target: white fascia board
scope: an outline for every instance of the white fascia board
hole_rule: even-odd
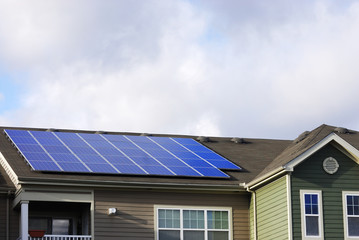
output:
[[[7,161],[6,159],[0,151],[0,165],[2,166],[9,177],[10,179],[13,183],[16,189],[20,189],[18,177],[15,172]]]
[[[267,182],[271,180],[288,172],[285,168],[281,166],[281,167],[275,169],[261,177],[252,181],[247,184],[244,185],[244,188],[248,190],[247,191],[255,188],[266,183]]]
[[[333,141],[335,142],[349,153],[358,164],[359,164],[359,150],[354,147],[346,141],[334,133],[331,133],[309,149],[297,157],[286,164],[284,166],[285,169],[294,171],[293,170],[293,168],[309,157],[316,152],[329,143]]]

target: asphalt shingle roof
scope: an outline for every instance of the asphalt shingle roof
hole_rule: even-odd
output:
[[[276,156],[286,148],[291,141],[281,140],[259,139],[246,139],[245,143],[233,143],[232,138],[220,137],[211,137],[209,142],[201,143],[243,168],[243,171],[226,171],[227,174],[231,176],[230,179],[181,177],[145,176],[128,175],[84,174],[73,174],[56,173],[32,171],[18,152],[6,136],[3,131],[7,127],[0,127],[0,151],[6,159],[19,178],[39,178],[56,180],[57,179],[65,179],[74,181],[89,180],[104,182],[110,181],[133,182],[171,183],[178,184],[202,184],[225,185],[234,185],[238,186],[238,183],[249,182],[271,162]],[[161,135],[156,136],[183,137],[197,139],[197,136]],[[40,130],[44,131],[47,129],[12,128],[12,129],[35,130]],[[86,132],[95,133],[92,131],[61,130],[59,131],[82,132]],[[117,134],[137,135],[141,135],[134,133],[119,133]]]
[[[53,181],[60,180],[77,181],[116,182],[156,183],[161,184],[185,184],[237,186],[241,183],[247,183],[265,176],[294,159],[312,147],[317,143],[330,134],[334,132],[354,147],[359,149],[359,134],[355,131],[351,131],[344,133],[336,131],[337,127],[326,125],[322,125],[317,128],[309,132],[302,134],[300,139],[293,140],[251,139],[247,139],[242,143],[231,142],[232,138],[224,137],[210,137],[210,141],[201,143],[238,165],[244,170],[240,171],[224,171],[231,176],[229,179],[207,178],[183,177],[150,176],[128,175],[85,174],[67,173],[56,173],[33,171],[31,169],[12,144],[6,137],[3,131],[7,127],[0,127],[0,151],[20,179],[47,179]],[[0,187],[14,187],[2,168],[0,168]],[[166,135],[154,134],[152,136],[180,137],[197,139],[197,136]],[[64,130],[58,130],[69,132],[79,132],[94,133],[94,131]],[[47,129],[21,128],[13,128],[11,129],[34,130],[39,130],[44,131]],[[137,133],[112,133],[110,134],[141,135]]]

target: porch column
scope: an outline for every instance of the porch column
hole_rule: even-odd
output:
[[[28,209],[29,201],[22,201],[20,202],[21,206],[21,217],[20,228],[21,240],[28,240],[28,227],[29,211]]]

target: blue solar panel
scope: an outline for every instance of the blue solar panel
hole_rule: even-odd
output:
[[[153,137],[100,134],[61,132],[30,131],[18,130],[5,130],[6,133],[34,170],[45,171],[79,172],[88,173],[127,174],[157,175],[178,176],[217,177],[230,177],[219,169],[241,169],[226,159],[192,139],[186,138]]]
[[[162,164],[168,167],[174,166],[181,167],[188,167],[188,166],[185,162],[173,157],[171,158],[157,158],[158,161]]]
[[[63,154],[59,153],[61,154],[51,154],[52,158],[57,162],[69,162],[80,163],[79,159],[75,156],[72,154]]]
[[[56,153],[58,154],[62,153],[60,154],[68,154],[72,153],[68,150],[68,148],[64,146],[43,146],[44,149],[50,154]]]
[[[45,153],[33,152],[29,152],[31,153],[26,153],[26,158],[31,161],[41,161],[52,162],[52,160],[49,156],[49,155],[44,152]]]
[[[236,169],[239,167],[234,164],[228,161],[216,160],[210,160],[209,162],[213,165],[220,169]]]
[[[84,163],[87,165],[88,164],[104,164],[108,162],[99,155],[92,154],[77,154],[78,158]]]
[[[222,169],[240,170],[241,168],[238,166],[232,163],[223,157],[209,149],[192,139],[188,138],[169,138],[176,142],[182,145],[188,150],[208,163],[217,168]]]
[[[29,134],[29,137],[25,137],[15,136],[13,138],[14,142],[16,142],[18,144],[37,144],[37,143]]]
[[[61,171],[61,170],[55,163],[51,161],[52,162],[46,161],[31,161],[31,164],[32,168],[41,171]]]
[[[90,172],[89,169],[80,162],[58,162],[58,163],[65,172]]]
[[[123,155],[107,155],[105,156],[104,156],[108,162],[109,162],[114,165],[118,164],[123,165],[135,165],[134,162],[127,157]]]
[[[30,144],[17,144],[18,149],[22,152],[24,153],[25,152],[41,152],[45,153],[45,151],[40,145]]]
[[[174,175],[173,173],[168,170],[168,169],[162,166],[141,166],[144,170],[150,174],[155,175]]]
[[[205,176],[212,177],[228,177],[228,175],[216,168],[196,167],[198,168],[194,168],[198,171]]]
[[[93,172],[100,173],[118,173],[118,171],[110,165],[106,163],[102,164],[100,164],[88,163],[87,165]]]
[[[170,167],[170,168],[176,175],[181,176],[201,176],[200,173],[199,173],[193,169],[186,167]]]
[[[112,144],[116,147],[120,149],[138,149],[138,147],[132,143],[131,142],[117,141],[111,141]]]
[[[7,136],[11,136],[11,138],[18,137],[31,137],[31,136],[28,131],[20,130],[6,129],[5,132],[9,135]]]
[[[117,155],[122,153],[118,150],[114,148],[100,148],[94,147],[94,148],[97,152],[103,156],[113,155]]]
[[[203,145],[198,145],[200,144],[193,139],[191,138],[170,138],[182,145],[186,145],[184,146],[190,145],[201,146]]]
[[[129,165],[114,165],[121,173],[128,174],[139,174],[143,175],[147,174],[146,172],[142,170],[139,166],[131,164]]]

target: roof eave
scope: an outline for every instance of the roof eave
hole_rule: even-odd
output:
[[[264,184],[272,179],[282,175],[286,173],[292,171],[287,169],[283,166],[281,166],[277,168],[260,177],[253,180],[247,184],[244,185],[244,188],[249,189],[253,189],[259,186]]]
[[[202,184],[180,183],[155,183],[151,182],[119,181],[105,181],[85,180],[63,179],[51,179],[24,177],[19,177],[19,182],[23,187],[27,185],[60,186],[71,187],[111,188],[120,188],[143,189],[182,190],[186,190],[193,191],[191,190],[202,191],[209,191],[232,192],[244,192],[245,190],[237,184]]]

